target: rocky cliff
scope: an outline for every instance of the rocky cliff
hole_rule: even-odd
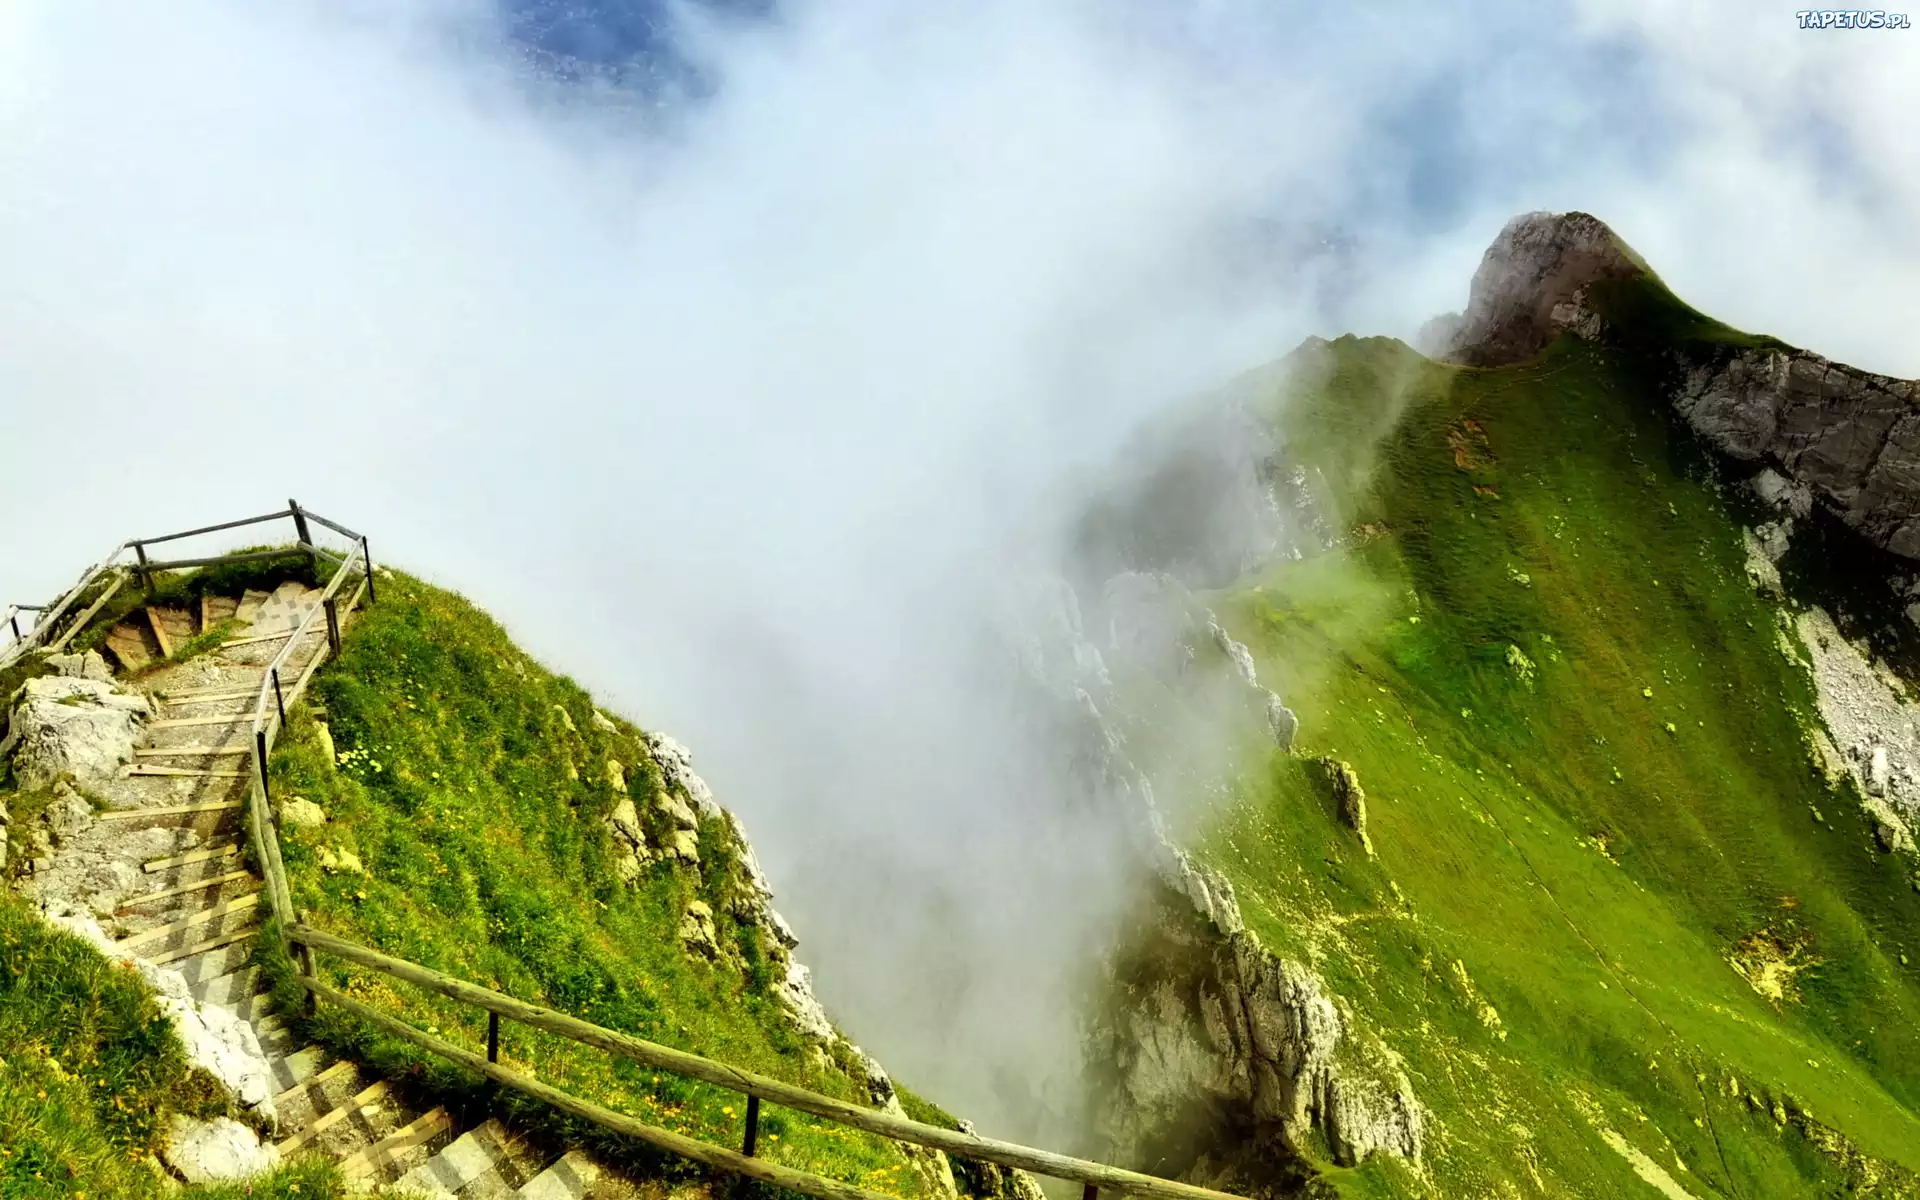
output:
[[[1920,558],[1920,383],[1874,374],[1764,338],[1745,337],[1703,319],[1671,298],[1644,263],[1606,224],[1589,214],[1530,213],[1510,221],[1489,248],[1472,281],[1467,309],[1459,318],[1441,318],[1423,336],[1442,357],[1473,367],[1497,367],[1531,358],[1560,333],[1649,349],[1657,360],[1658,385],[1691,428],[1715,450],[1740,463],[1772,469],[1873,544],[1904,558]],[[1637,283],[1658,288],[1668,306],[1683,313],[1687,327],[1651,329],[1645,307],[1620,304],[1618,285]]]

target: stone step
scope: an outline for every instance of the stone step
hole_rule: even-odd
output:
[[[429,1146],[452,1132],[452,1120],[444,1108],[436,1107],[369,1146],[341,1160],[339,1165],[342,1175],[350,1181],[383,1177],[406,1165],[406,1160],[416,1156],[406,1152]]]
[[[132,897],[122,904],[118,912],[123,914],[138,906],[165,899],[175,898],[240,881],[253,879],[252,873],[244,868],[212,876],[208,878]]]
[[[303,1092],[323,1087],[336,1080],[354,1074],[357,1069],[353,1062],[343,1059],[279,1093],[273,1100],[277,1109]]]
[[[257,910],[253,920],[200,942],[162,951],[141,954],[143,958],[156,965],[165,965],[198,956],[226,946],[242,943],[253,937],[260,931]]]
[[[173,969],[180,972],[190,987],[244,968],[249,964],[254,948],[252,937],[254,930],[250,929],[242,935],[221,945],[193,955],[183,957],[172,964]]]
[[[477,1180],[508,1162],[511,1149],[524,1136],[509,1133],[497,1120],[491,1119],[459,1136],[427,1162],[402,1175],[394,1186],[402,1190],[411,1189],[432,1197],[451,1197]]]
[[[233,615],[239,621],[245,624],[251,624],[263,603],[268,599],[269,593],[263,590],[245,589]]]
[[[277,1149],[284,1158],[310,1145],[327,1132],[353,1117],[370,1117],[391,1090],[387,1080],[378,1080],[343,1104],[328,1110],[278,1144]]]
[[[317,1045],[309,1045],[294,1053],[286,1055],[268,1054],[271,1082],[277,1092],[285,1092],[313,1076],[326,1056],[325,1050]]]
[[[243,914],[251,917],[253,909],[257,908],[262,892],[257,891],[222,901],[186,918],[151,928],[122,939],[116,945],[117,950],[138,952],[147,946],[165,946],[170,939],[180,937],[183,944],[187,940],[180,935],[202,932],[214,937],[229,930],[225,927],[201,929],[207,926],[223,926],[226,921]]]
[[[143,863],[143,870],[150,873],[175,869],[196,864],[213,862],[239,856],[242,849],[237,840],[226,839],[190,852],[151,860]]]
[[[247,772],[236,768],[214,768],[182,767],[141,763],[123,769],[123,777],[197,777],[238,779],[247,777]]]
[[[203,1003],[212,1003],[235,1009],[257,994],[261,986],[258,969],[251,966],[247,966],[190,985],[190,994]]]
[[[523,1200],[582,1200],[599,1180],[602,1170],[585,1152],[577,1149],[569,1151],[544,1171],[521,1187],[515,1195]]]
[[[187,706],[245,699],[249,701],[258,697],[258,687],[243,690],[211,690],[163,694],[159,701],[162,706]]]
[[[96,814],[96,821],[127,821],[237,810],[243,806],[245,800],[233,800],[206,801],[136,808],[112,809]]]
[[[148,722],[145,728],[155,730],[218,725],[229,725],[242,721],[251,721],[251,710],[235,713],[164,719]]]

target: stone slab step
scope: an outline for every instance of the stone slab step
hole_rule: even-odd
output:
[[[499,1121],[491,1119],[455,1139],[427,1162],[404,1174],[394,1186],[399,1189],[412,1189],[434,1197],[450,1197],[491,1171],[506,1163],[512,1148],[524,1136],[510,1133]]]
[[[182,854],[150,860],[143,864],[143,871],[150,873],[174,869],[185,866],[237,857],[241,852],[241,847],[236,840],[223,840],[215,844]]]
[[[200,942],[141,955],[148,961],[157,965],[165,965],[198,956],[226,946],[238,944],[255,937],[260,927],[256,910],[253,920]]]
[[[150,730],[231,724],[240,721],[251,719],[251,712],[232,713],[178,718],[171,718],[148,722],[146,728]]]
[[[451,1131],[452,1119],[444,1108],[437,1107],[373,1144],[340,1161],[341,1174],[351,1180],[375,1176],[391,1168],[404,1151],[426,1145]]]
[[[276,1109],[300,1093],[309,1089],[321,1087],[332,1081],[353,1074],[357,1068],[353,1062],[343,1059],[302,1081],[280,1092],[274,1099]]]
[[[582,1200],[599,1180],[603,1170],[583,1151],[572,1149],[544,1171],[521,1187],[515,1195],[523,1200]]]
[[[277,1092],[286,1092],[313,1076],[326,1056],[325,1050],[317,1045],[309,1045],[294,1053],[282,1056],[269,1055],[269,1072],[271,1081]]]
[[[191,702],[224,696],[228,694],[249,696],[257,694],[259,677],[255,677],[247,691],[243,692],[235,690],[241,686],[239,678],[228,678],[230,672],[259,670],[258,668],[230,667],[219,675],[223,682],[199,688],[163,688],[156,690],[154,694],[162,703]]]
[[[164,706],[186,706],[235,700],[258,698],[258,688],[243,690],[230,690],[166,694],[158,702]]]
[[[247,777],[247,772],[239,769],[180,767],[141,763],[124,769],[123,777],[145,776],[226,778],[235,779]]]
[[[255,927],[219,945],[199,953],[183,956],[172,964],[173,968],[181,973],[189,987],[243,969],[250,963],[254,949],[252,942]]]
[[[379,1102],[387,1096],[390,1086],[386,1080],[378,1080],[343,1104],[327,1111],[278,1144],[277,1148],[283,1158],[304,1148],[330,1129],[358,1113],[372,1114],[367,1110],[377,1110]]]
[[[249,870],[240,869],[220,874],[201,880],[129,898],[118,911],[124,914],[137,906],[159,900],[173,898],[212,888],[224,886],[229,883],[254,878]]]
[[[109,810],[96,814],[96,821],[120,821],[237,810],[243,806],[244,800],[231,800],[192,802],[183,804]]]
[[[142,947],[162,942],[170,936],[188,932],[199,926],[222,920],[230,916],[257,908],[262,893],[257,891],[220,902],[179,921],[171,922],[124,938],[115,944],[120,951],[137,951]]]
[[[247,966],[190,985],[189,992],[202,1003],[212,1003],[232,1008],[253,997],[260,991],[261,984],[258,968]]]

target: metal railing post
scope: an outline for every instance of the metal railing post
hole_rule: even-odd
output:
[[[272,673],[272,680],[280,724],[284,728],[287,719],[286,710],[279,671],[276,666]]]
[[[489,1012],[489,1019],[487,1041],[487,1061],[491,1063],[498,1063],[500,1023],[499,1014],[495,1012]]]
[[[341,646],[337,606],[337,597],[328,597],[324,603],[328,635],[331,652],[337,655]]]
[[[18,612],[9,614],[10,625],[11,625],[13,636],[18,641],[22,636],[18,624]],[[371,583],[369,586],[369,596],[371,600]]]
[[[374,577],[374,569],[371,561],[367,538],[363,535],[360,540],[363,567],[366,577],[367,599],[369,604],[375,603],[377,599],[375,592]]]
[[[138,561],[137,575],[140,579],[143,590],[152,591],[152,577],[147,568],[148,557],[143,544],[136,541],[133,545]]]
[[[1087,1183],[1083,1185],[1082,1200],[1097,1200],[1099,1190],[1098,1185],[1091,1183]]]
[[[255,757],[263,801],[270,805],[271,801],[267,769],[266,735],[264,730],[258,730],[255,735],[256,740]],[[270,827],[262,831],[271,836],[272,831]]]
[[[748,1095],[742,1153],[746,1157],[753,1157],[756,1150],[758,1131],[760,1099],[757,1095]]]

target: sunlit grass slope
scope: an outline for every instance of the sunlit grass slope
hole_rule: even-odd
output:
[[[1323,465],[1351,545],[1244,581],[1212,602],[1302,720],[1299,747],[1250,775],[1206,842],[1207,856],[1235,882],[1250,926],[1280,953],[1306,958],[1397,1051],[1438,1124],[1421,1177],[1394,1160],[1329,1174],[1346,1194],[1654,1196],[1667,1183],[1695,1196],[1912,1195],[1920,1157],[1920,904],[1905,864],[1879,852],[1851,797],[1831,791],[1815,768],[1802,729],[1817,717],[1807,673],[1783,651],[1776,609],[1748,584],[1735,501],[1650,394],[1645,360],[1564,338],[1532,363],[1488,371],[1433,365],[1395,340],[1344,338],[1330,345],[1331,373],[1272,409],[1295,456]],[[1374,860],[1335,814],[1317,755],[1351,762],[1364,787]],[[1778,996],[1761,995],[1733,965],[1760,979],[1773,959]]]
[[[637,729],[622,720],[600,723],[588,693],[530,660],[491,618],[457,595],[399,574],[378,580],[379,600],[352,625],[343,653],[317,673],[314,688],[337,758],[329,760],[314,719],[297,716],[271,763],[276,796],[315,800],[330,817],[321,827],[285,830],[285,857],[296,902],[314,924],[391,953],[615,1029],[866,1103],[863,1078],[842,1045],[833,1060],[809,1051],[778,1010],[771,988],[783,972],[756,926],[729,915],[743,879],[732,834],[723,819],[702,822],[698,869],[654,861],[633,886],[622,882],[607,818],[629,796],[647,820],[660,777]],[[502,1062],[556,1086],[651,1123],[726,1145],[740,1142],[744,1098],[508,1024],[503,1033]],[[922,1187],[907,1159],[889,1143],[771,1108],[762,1117],[761,1155],[883,1191],[912,1195]],[[485,1014],[322,956],[322,976],[378,1007],[471,1048],[485,1046]],[[397,1078],[423,1077],[438,1102],[492,1103],[470,1078],[393,1039],[381,1037],[321,1006],[315,1035]],[[678,931],[689,900],[709,903],[724,954],[714,962],[684,950]],[[522,1107],[529,1120],[595,1141],[594,1132]],[[663,1171],[671,1165],[603,1142],[603,1151]],[[609,758],[625,767],[624,790],[609,775]]]
[[[177,1195],[183,1200],[222,1200],[243,1195],[262,1200],[326,1200],[346,1194],[331,1166],[317,1162],[288,1167],[247,1184],[179,1189],[163,1179],[156,1158],[170,1115],[221,1116],[228,1110],[213,1079],[192,1069],[171,1026],[136,972],[108,960],[90,945],[43,922],[24,902],[0,887],[0,1197],[12,1200],[127,1200]]]

